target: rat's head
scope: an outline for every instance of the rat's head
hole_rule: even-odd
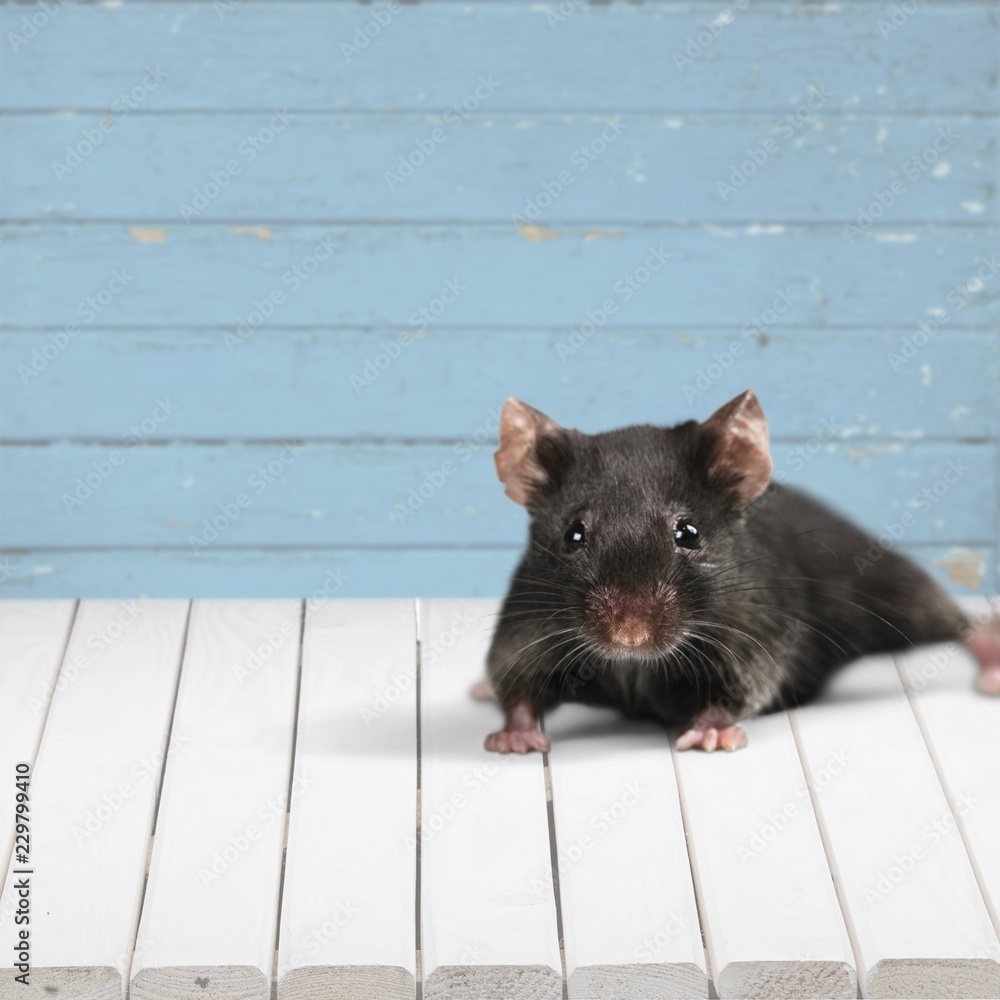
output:
[[[768,488],[772,470],[766,421],[755,395],[748,390],[722,407],[702,423],[692,421],[667,429],[642,424],[592,436],[558,426],[550,417],[514,398],[508,399],[502,411],[496,468],[508,496],[528,509],[532,517],[529,547],[521,573],[533,596],[524,600],[580,634],[589,648],[619,660],[661,655],[676,647],[716,605],[721,591],[716,578],[735,562],[742,510]]]

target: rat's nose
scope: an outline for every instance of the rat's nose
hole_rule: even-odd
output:
[[[651,637],[651,633],[648,620],[633,616],[629,616],[615,623],[610,630],[610,639],[613,644],[624,648],[633,649],[647,644]]]

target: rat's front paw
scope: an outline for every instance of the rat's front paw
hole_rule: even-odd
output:
[[[988,694],[1000,694],[1000,621],[995,619],[975,627],[966,641],[969,648],[979,662],[981,670],[976,682],[977,689]]]
[[[678,750],[686,750],[694,748],[699,748],[709,752],[719,749],[730,751],[740,749],[748,744],[748,736],[738,725],[730,725],[719,728],[710,726],[701,726],[696,723],[693,727],[689,729],[678,738],[676,745]]]
[[[550,748],[550,740],[543,732],[537,729],[507,729],[487,735],[484,745],[486,750],[503,753],[518,753],[522,754],[535,750],[543,752]]]

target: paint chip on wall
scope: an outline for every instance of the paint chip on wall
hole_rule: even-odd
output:
[[[166,228],[146,228],[130,227],[129,232],[130,238],[136,242],[161,244],[165,243],[166,237]]]
[[[936,565],[942,567],[946,572],[950,583],[964,586],[975,591],[981,587],[985,561],[985,557],[980,554],[964,550],[954,550],[944,559],[934,561]]]

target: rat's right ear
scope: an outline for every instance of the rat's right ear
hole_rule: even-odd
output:
[[[774,466],[769,449],[769,436],[765,416],[757,398],[751,390],[747,390],[714,412],[703,425],[711,430],[714,436],[711,474],[726,483],[742,502],[752,502],[768,488]]]
[[[515,398],[511,397],[506,400],[501,413],[499,433],[500,445],[494,456],[498,477],[505,486],[505,494],[520,505],[528,505],[534,490],[552,484],[552,462],[545,459],[554,457],[553,452],[562,452],[566,436],[565,431],[548,416]]]

